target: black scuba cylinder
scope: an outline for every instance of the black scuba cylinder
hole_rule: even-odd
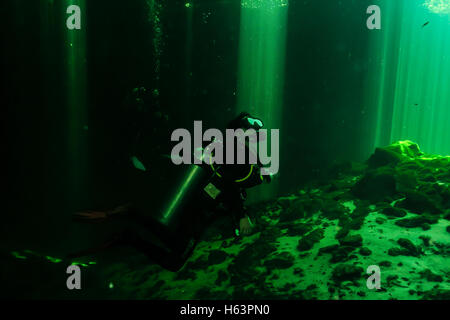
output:
[[[156,242],[171,252],[183,253],[188,245],[197,237],[195,233],[198,228],[197,224],[202,218],[203,211],[216,205],[215,200],[208,195],[211,174],[201,167],[196,165],[182,165],[176,166],[172,164],[170,180],[166,183],[162,183],[157,186],[151,186],[153,191],[146,196],[142,191],[137,194],[134,200],[134,206],[139,221],[142,225],[139,233],[140,237],[149,242]]]

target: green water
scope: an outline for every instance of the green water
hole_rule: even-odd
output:
[[[360,299],[448,299],[450,266],[449,256],[450,56],[450,0],[199,0],[181,1],[143,0],[116,1],[96,0],[9,0],[5,1],[4,90],[7,173],[9,191],[4,209],[0,244],[7,297],[19,298],[210,299]],[[176,169],[171,162],[172,132],[179,127],[192,131],[194,121],[203,121],[203,128],[223,128],[243,110],[262,121],[267,129],[280,129],[279,170],[270,183],[248,189],[247,212],[254,225],[249,236],[237,237],[230,219],[219,219],[208,227],[181,271],[167,271],[134,249],[121,248],[70,260],[66,254],[103,243],[123,223],[82,226],[71,221],[74,211],[113,209],[139,198],[148,212],[155,210],[178,178]],[[88,288],[81,293],[64,290],[66,267],[75,263],[88,276]],[[371,265],[380,265],[384,275],[381,291],[366,288],[367,267]],[[374,4],[380,8],[379,29],[369,29],[367,8]],[[191,174],[168,207],[173,212],[194,179]],[[74,4],[80,11],[67,10]]]

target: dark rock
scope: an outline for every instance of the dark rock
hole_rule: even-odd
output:
[[[427,280],[427,281],[434,282],[441,282],[443,281],[443,277],[439,275],[435,274],[430,270],[428,269],[426,269],[418,273],[422,276],[420,277],[423,278]]]
[[[436,254],[437,254],[445,256],[450,256],[450,244],[447,244],[439,242],[435,242],[433,243],[435,246],[437,248],[432,251]]]
[[[225,290],[221,290],[219,291],[215,291],[210,293],[210,297],[206,297],[205,299],[218,300],[230,300],[231,298],[230,294],[226,291]]]
[[[416,187],[418,183],[417,176],[417,172],[413,170],[410,170],[402,171],[398,168],[397,167],[397,172],[395,177],[397,183],[396,188],[397,186],[397,191],[402,192],[404,192],[413,191]]]
[[[184,268],[177,272],[177,275],[175,276],[175,280],[194,280],[197,278],[196,273],[189,269],[189,266],[186,265]]]
[[[380,224],[384,224],[386,221],[386,219],[379,217],[377,217],[375,221],[376,221],[376,223]]]
[[[279,275],[278,274],[274,274],[271,276],[271,280],[275,280],[279,279]]]
[[[285,197],[283,198],[279,198],[276,200],[276,204],[280,206],[281,206],[282,209],[288,209],[290,207],[295,206],[295,202],[298,200],[293,200]],[[266,208],[261,208],[264,209]]]
[[[418,144],[413,142],[409,140],[405,140],[401,141],[398,141],[386,147],[383,147],[383,149],[391,151],[396,153],[407,159],[415,158],[420,156],[424,154],[422,153],[420,149]]]
[[[314,213],[318,212],[323,206],[323,201],[319,199],[309,199],[311,200],[303,201],[302,204],[305,210],[308,214],[307,215],[309,216]]]
[[[333,201],[329,200],[331,201],[325,201],[322,208],[321,207],[322,216],[323,216],[331,220],[338,219],[343,216],[348,212],[348,209],[337,202]]]
[[[313,290],[318,288],[316,284],[312,284],[310,285],[305,289],[308,290]]]
[[[292,224],[288,226],[287,235],[290,236],[301,236],[311,231],[312,230],[312,226],[308,224],[304,223],[299,223],[297,224]]]
[[[427,292],[425,292],[422,298],[424,300],[450,300],[450,290],[438,288],[433,288],[433,289]]]
[[[194,295],[194,299],[205,300],[205,299],[209,299],[212,295],[210,291],[210,288],[206,287],[203,287],[196,291],[196,293]]]
[[[427,236],[419,236],[419,237],[423,242],[425,246],[429,246],[430,244],[431,237]]]
[[[208,264],[211,265],[219,264],[223,262],[228,258],[228,254],[225,252],[221,250],[211,250],[208,256]]]
[[[378,263],[379,266],[388,267],[392,266],[392,263],[389,261],[383,261]]]
[[[309,254],[310,256],[310,252],[303,252],[299,254],[300,259],[301,258],[304,258],[308,256]]]
[[[361,199],[371,200],[369,201],[376,202],[382,200],[390,196],[395,195],[396,191],[396,181],[394,176],[395,172],[393,168],[387,167],[383,167],[378,169],[369,171],[356,183],[352,189],[352,193],[357,197]]]
[[[403,255],[404,252],[405,254],[405,250],[400,248],[390,248],[388,251],[388,255],[392,256],[396,256]]]
[[[252,279],[257,279],[259,275],[258,271],[255,269],[261,265],[261,261],[267,257],[270,254],[276,251],[276,247],[269,243],[262,241],[258,241],[249,245],[239,252],[240,253],[236,256],[228,267],[228,272],[232,277],[233,280],[235,277],[237,282],[242,281],[242,279],[247,279],[249,282]]]
[[[250,295],[249,294],[248,290],[246,290],[242,287],[235,287],[234,291],[233,289],[232,298],[234,300],[241,300],[248,299]]]
[[[224,241],[222,242],[220,247],[222,248],[226,248],[230,247],[230,246],[227,241]]]
[[[360,254],[364,256],[369,256],[373,253],[372,252],[369,248],[365,247],[362,247],[359,251]]]
[[[280,291],[289,291],[297,286],[295,285],[297,284],[291,283],[286,283],[281,289],[280,287]]]
[[[296,290],[292,292],[291,292],[287,298],[285,298],[285,299],[297,301],[301,300],[305,300],[306,299],[303,291],[301,290]]]
[[[343,245],[353,247],[360,247],[362,244],[362,238],[360,234],[355,234],[357,235],[348,235],[345,237],[339,240],[340,244]]]
[[[190,261],[182,268],[185,270],[201,270],[205,269],[209,266],[208,259],[206,259],[206,255],[202,255],[202,256],[198,258],[194,261]]]
[[[440,194],[442,201],[442,205],[443,209],[448,210],[450,210],[450,191],[447,187],[446,189],[442,189]]]
[[[396,203],[396,207],[400,207],[411,211],[412,212],[420,214],[425,213],[438,214],[442,212],[429,197],[425,194],[415,191],[411,191],[406,194],[406,199],[403,200]]]
[[[336,250],[332,252],[332,257],[330,260],[331,263],[344,262],[357,257],[354,256],[351,256],[350,254],[354,249],[354,247],[346,246],[341,246]]]
[[[316,230],[312,231],[305,236],[301,239],[299,240],[297,249],[300,251],[305,251],[309,250],[313,247],[315,243],[319,242],[320,240],[324,238],[324,231],[321,229],[314,229]]]
[[[295,258],[291,253],[287,252],[283,252],[274,258],[265,261],[263,265],[268,268],[271,269],[286,269],[290,267],[294,264]]]
[[[330,185],[323,188],[324,191],[328,193],[333,193],[337,191],[338,189],[337,185],[335,183],[331,183]]]
[[[388,207],[383,209],[382,212],[384,214],[391,217],[403,217],[407,215],[406,211],[402,209],[390,206]]]
[[[218,286],[222,284],[222,282],[226,281],[228,278],[228,277],[227,273],[222,270],[219,270],[217,278],[215,282],[216,285]]]
[[[369,168],[376,168],[385,166],[389,165],[394,166],[402,160],[402,155],[394,151],[387,148],[387,147],[385,148],[376,148],[374,154],[370,156],[369,160],[368,161]]]
[[[153,291],[158,291],[165,283],[165,281],[161,280],[159,280],[159,282],[158,280],[152,288]]]
[[[350,230],[360,230],[364,223],[365,217],[355,217],[350,220],[347,225]]]
[[[338,249],[339,247],[339,245],[337,244],[333,244],[335,245],[331,245],[324,247],[320,248],[318,254],[319,255],[321,255],[325,253],[331,253]]]
[[[420,180],[424,182],[430,182],[435,183],[437,179],[435,179],[437,178],[430,173],[427,173],[422,176]]]
[[[347,228],[342,228],[336,233],[335,237],[337,240],[341,239],[347,236],[350,230]]]
[[[425,215],[410,218],[406,218],[395,221],[395,224],[402,227],[409,228],[421,227],[425,223],[429,224],[433,224],[438,222],[438,218],[432,218]]]
[[[301,268],[295,268],[293,272],[294,276],[295,275],[303,276],[304,274],[304,270]]]
[[[361,204],[356,204],[359,206],[351,213],[351,217],[352,219],[359,218],[364,218],[370,213],[370,209],[367,207],[371,204],[368,203],[363,206],[362,203],[366,201],[357,201]]]
[[[280,215],[280,219],[279,222],[290,222],[303,218],[305,215],[305,209],[303,205],[303,201],[298,199],[292,202],[289,206],[285,206]],[[284,203],[288,203],[287,201]]]
[[[376,205],[376,210],[381,211],[385,208],[392,206],[389,204],[391,203],[385,202],[380,201],[382,202],[377,202]]]
[[[283,235],[280,228],[276,227],[269,227],[261,231],[259,238],[261,240],[268,243],[276,241],[276,239],[277,239]]]
[[[411,240],[403,238],[401,238],[397,240],[397,243],[402,247],[407,250],[412,254],[410,255],[419,255],[420,253],[420,249],[419,249],[413,244]]]
[[[421,254],[421,250],[418,248],[408,239],[407,239],[402,238],[397,241],[401,248],[391,248],[388,250],[388,254],[392,256],[397,256],[401,255],[406,256],[413,256],[417,257]]]
[[[337,203],[339,199],[341,199],[345,197],[345,190],[339,189],[338,190],[336,184],[334,184],[332,185],[336,188],[334,191],[330,192],[330,190],[324,191],[325,192],[321,194],[321,198],[322,198],[324,202],[328,202],[333,201],[336,203]],[[324,207],[327,205],[324,203],[323,206]]]
[[[424,223],[421,227],[424,231],[431,229],[431,227],[428,223]]]
[[[351,219],[348,215],[344,215],[339,218],[338,225],[341,227],[349,230],[349,228],[348,226],[351,221]]]
[[[398,281],[397,281],[399,277],[397,276],[399,275],[390,275],[386,278],[387,286],[389,287],[393,285],[399,284],[398,283]]]
[[[364,271],[362,267],[356,266],[349,264],[338,264],[332,272],[332,278],[335,282],[339,283],[343,281],[351,281],[360,279],[363,274],[363,270]]]

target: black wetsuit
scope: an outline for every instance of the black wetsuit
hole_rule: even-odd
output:
[[[208,164],[175,166],[171,163],[171,171],[180,171],[179,181],[166,180],[166,186],[175,190],[165,191],[163,185],[157,187],[145,173],[141,173],[139,187],[131,193],[136,196],[125,214],[116,216],[113,220],[117,227],[114,237],[100,248],[115,246],[132,246],[147,255],[151,260],[172,271],[176,271],[183,266],[207,226],[216,218],[215,214],[209,215],[205,213],[216,211],[217,207],[222,204],[233,221],[234,227],[239,228],[239,221],[246,216],[244,204],[246,196],[245,189],[261,184],[264,180],[260,173],[261,166],[257,164],[250,164],[212,165]],[[242,128],[240,119],[247,114],[242,114],[229,124],[228,128]],[[162,220],[160,213],[169,212],[169,221]],[[96,251],[94,249],[78,254],[78,256]],[[151,193],[152,189],[161,193]],[[161,199],[168,195],[168,199]],[[247,156],[250,150],[246,150]]]
[[[238,186],[238,185],[211,175],[211,171],[204,167],[200,170],[207,170],[207,175],[212,177],[204,182],[201,186],[211,183],[222,191],[214,200],[202,189],[198,188],[188,203],[183,206],[183,215],[174,230],[166,228],[147,213],[152,209],[143,208],[138,205],[130,209],[129,213],[116,220],[122,230],[115,238],[115,244],[131,246],[146,254],[150,259],[171,271],[176,271],[181,268],[205,230],[211,223],[221,216],[220,210],[217,210],[219,206],[223,206],[227,215],[231,218],[235,228],[239,228],[239,221],[246,216],[244,203],[246,196],[245,189]]]

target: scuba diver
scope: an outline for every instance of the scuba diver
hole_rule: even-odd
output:
[[[171,172],[175,178],[166,183],[159,184],[157,188],[149,182],[149,188],[156,189],[156,194],[149,196],[149,192],[145,189],[133,199],[131,203],[106,211],[90,211],[74,213],[74,219],[80,222],[97,222],[114,221],[120,229],[111,238],[100,246],[70,255],[71,258],[87,255],[116,246],[130,246],[145,254],[154,262],[171,271],[177,271],[184,265],[207,226],[218,217],[220,211],[227,213],[232,220],[235,230],[236,236],[249,234],[253,227],[244,205],[247,195],[245,190],[270,181],[270,175],[262,175],[264,168],[256,155],[257,163],[231,164],[219,164],[203,161],[199,164],[184,165],[175,165],[171,163]],[[242,112],[227,125],[227,129],[241,129],[247,132],[250,128],[254,132],[258,133],[263,126],[262,120],[253,117],[248,113]],[[256,154],[249,144],[252,138],[258,138],[257,134],[243,140],[245,143],[234,144],[235,148],[243,148],[248,160],[251,153]],[[232,139],[239,139],[236,135]],[[238,152],[234,152],[235,158]]]

